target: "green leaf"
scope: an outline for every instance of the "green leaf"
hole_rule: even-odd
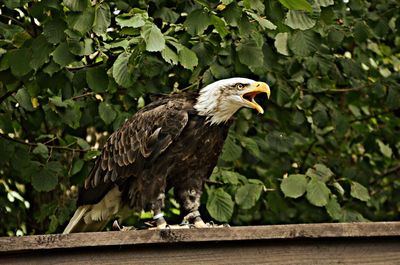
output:
[[[260,46],[259,48],[257,44],[254,40],[244,40],[239,43],[239,44],[236,49],[238,53],[239,59],[239,60],[242,64],[247,65],[251,70],[251,68],[255,68],[263,65],[264,61],[264,55]]]
[[[59,224],[58,219],[56,215],[51,215],[49,219],[50,219],[50,223],[48,227],[47,233],[54,233],[56,230]]]
[[[333,220],[341,220],[343,215],[342,210],[340,205],[337,201],[336,198],[331,197],[328,202],[325,206],[325,208],[327,212]]]
[[[111,22],[111,13],[110,8],[108,4],[104,2],[103,2],[95,7],[95,10],[96,8],[93,27],[93,31],[98,35],[106,33],[107,28],[110,26]]]
[[[88,0],[63,0],[63,4],[67,7],[72,11],[82,11],[86,9],[90,4],[90,1]]]
[[[69,51],[67,43],[63,42],[64,43],[59,44],[57,48],[53,51],[52,56],[54,61],[62,67],[64,67],[71,63],[75,61],[75,58],[73,54]]]
[[[170,48],[166,45],[164,49],[161,52],[162,58],[168,63],[172,65],[177,65],[178,63],[178,55]]]
[[[353,31],[354,33],[354,38],[356,42],[360,44],[361,43],[365,42],[368,38],[369,34],[369,29],[365,22],[361,21],[359,21],[355,23]]]
[[[329,181],[334,174],[333,173],[330,169],[323,164],[315,164],[313,168],[309,168],[306,173],[306,175],[312,178],[316,178],[324,182],[325,182]]]
[[[302,10],[310,12],[312,11],[312,7],[310,3],[306,0],[278,0],[282,5],[291,10]]]
[[[72,167],[71,171],[71,175],[75,175],[76,174],[82,170],[84,164],[84,160],[80,159],[78,159],[74,161]]]
[[[275,37],[275,40],[274,45],[279,53],[287,56],[289,55],[288,44],[288,33],[286,32],[282,33],[278,33]]]
[[[210,16],[201,9],[199,9],[193,11],[189,13],[183,25],[187,28],[187,32],[192,35],[196,35],[195,36],[203,34],[203,33],[211,23]]]
[[[218,221],[223,222],[228,222],[232,216],[233,212],[234,204],[230,195],[223,190],[222,188],[217,188],[219,189],[209,189],[207,190],[208,196],[206,207],[211,217]]]
[[[227,170],[221,170],[221,174],[220,172],[222,182],[228,184],[239,185],[241,180],[246,180],[246,177],[236,172]]]
[[[141,31],[141,35],[145,41],[146,45],[146,50],[151,52],[162,51],[165,47],[165,40],[164,36],[161,31],[155,24],[151,23],[147,23],[142,27]]]
[[[376,141],[379,147],[380,152],[386,157],[389,158],[391,158],[393,153],[392,150],[389,145],[384,144],[380,139],[376,139]]]
[[[316,21],[312,19],[303,11],[299,11],[289,10],[287,14],[287,16],[285,20],[285,24],[294,29],[306,30],[311,28],[315,26],[316,22]]]
[[[107,124],[108,124],[112,123],[115,119],[117,115],[116,111],[114,110],[110,104],[105,102],[101,102],[99,105],[99,114],[101,119]]]
[[[26,110],[31,111],[35,110],[34,109],[31,102],[31,98],[26,88],[22,88],[18,90],[15,96],[15,98],[20,105]]]
[[[64,31],[65,30],[67,26],[64,20],[56,18],[53,18],[44,24],[43,29],[43,34],[51,44],[57,44],[60,42],[65,38],[65,34]]]
[[[122,52],[118,57],[114,63],[112,70],[112,74],[117,84],[121,86],[126,88],[131,86],[133,83],[132,77],[128,70],[128,65],[131,54],[126,52]]]
[[[364,201],[366,202],[370,200],[370,196],[367,188],[360,184],[360,183],[353,181],[351,183],[351,188],[350,195],[354,198],[356,198],[362,201]]]
[[[278,27],[275,25],[270,21],[254,13],[250,12],[248,12],[249,15],[255,20],[256,20],[263,29],[275,30]]]
[[[320,207],[325,206],[328,202],[329,196],[331,192],[324,182],[321,181],[316,178],[312,178],[308,183],[306,189],[307,193],[306,196],[309,202],[314,205]]]
[[[280,187],[282,191],[285,195],[286,197],[295,198],[301,197],[305,192],[306,190],[307,184],[307,180],[305,175],[299,174],[292,174],[294,175],[290,175],[282,180]]]
[[[50,54],[53,50],[52,45],[47,42],[46,38],[42,35],[32,41],[32,55],[30,63],[30,66],[35,70],[37,70],[50,60]]]
[[[224,20],[215,15],[212,15],[211,18],[211,22],[214,27],[221,37],[222,38],[224,38],[229,32],[227,28],[227,26]]]
[[[50,162],[45,165],[43,165],[39,169],[38,171],[32,172],[31,181],[33,187],[36,191],[43,192],[47,192],[52,190],[57,186],[58,182],[58,175],[60,171],[61,165],[57,162]]]
[[[221,159],[225,161],[234,161],[240,158],[240,157],[242,153],[242,148],[234,142],[233,138],[230,136],[228,136],[224,144],[222,152]]]
[[[262,158],[260,150],[257,143],[254,139],[247,137],[242,137],[241,136],[240,141],[243,147],[253,154],[256,157],[261,159]]]
[[[296,31],[293,35],[289,35],[289,37],[288,41],[289,47],[294,53],[295,54],[301,56],[307,56],[314,52],[318,49],[319,45],[319,39],[317,34],[312,31],[308,30],[309,31]]]
[[[253,207],[256,203],[260,197],[263,185],[251,184],[246,184],[242,186],[236,191],[235,198],[235,202],[243,209],[249,209]]]
[[[133,16],[128,18],[125,16],[121,15],[116,17],[116,21],[118,25],[122,28],[126,27],[137,28],[141,27],[145,25],[145,20],[142,14],[136,14]]]
[[[12,74],[17,77],[21,77],[29,73],[32,69],[28,63],[30,59],[31,55],[31,51],[28,49],[23,48],[25,49],[19,49],[10,51],[10,57],[9,62]]]
[[[182,47],[182,49],[180,49],[178,53],[178,57],[179,61],[184,68],[191,70],[193,70],[194,67],[198,65],[198,59],[196,53],[186,47]]]
[[[108,86],[109,80],[106,71],[103,67],[95,67],[97,68],[92,68],[87,71],[86,74],[86,81],[88,85],[91,90],[97,93],[105,92]]]
[[[90,30],[91,30],[94,22],[95,16],[95,11],[94,7],[90,7],[79,13],[74,13],[67,16],[67,22],[70,27],[71,28],[81,33],[82,35],[86,33]]]
[[[48,150],[47,146],[41,143],[37,143],[39,144],[34,148],[32,152],[35,154],[37,154],[41,156],[46,159],[47,157],[48,159],[48,154],[49,150]]]

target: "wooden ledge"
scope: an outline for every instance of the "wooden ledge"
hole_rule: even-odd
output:
[[[27,251],[59,249],[72,249],[92,247],[115,246],[144,245],[172,243],[244,241],[276,240],[314,238],[361,238],[396,237],[400,238],[400,222],[372,222],[370,223],[331,223],[278,225],[233,227],[190,229],[139,230],[119,232],[105,232],[79,233],[64,235],[59,234],[45,235],[38,235],[18,237],[0,237],[0,255],[7,253],[14,253],[22,251]]]

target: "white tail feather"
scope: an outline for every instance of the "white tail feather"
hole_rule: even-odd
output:
[[[90,205],[86,205],[78,207],[70,221],[67,226],[63,232],[63,234],[70,234],[73,229],[79,222],[83,217],[90,207]]]

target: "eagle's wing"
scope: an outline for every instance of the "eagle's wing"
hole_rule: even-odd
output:
[[[81,205],[98,201],[113,187],[112,183],[120,181],[131,176],[135,177],[135,172],[140,172],[144,164],[156,158],[163,153],[180,134],[185,127],[188,121],[188,112],[176,104],[170,101],[154,108],[147,108],[138,112],[130,119],[118,130],[111,135],[103,148],[101,156],[97,160],[91,172],[85,181],[85,191],[81,192],[78,202]]]

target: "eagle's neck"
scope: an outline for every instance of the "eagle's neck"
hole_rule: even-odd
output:
[[[218,89],[207,89],[208,87],[201,89],[194,107],[200,116],[206,116],[207,121],[212,125],[215,124],[217,125],[229,121],[234,114],[241,106],[237,104],[233,104],[229,101],[223,100],[222,90]]]

